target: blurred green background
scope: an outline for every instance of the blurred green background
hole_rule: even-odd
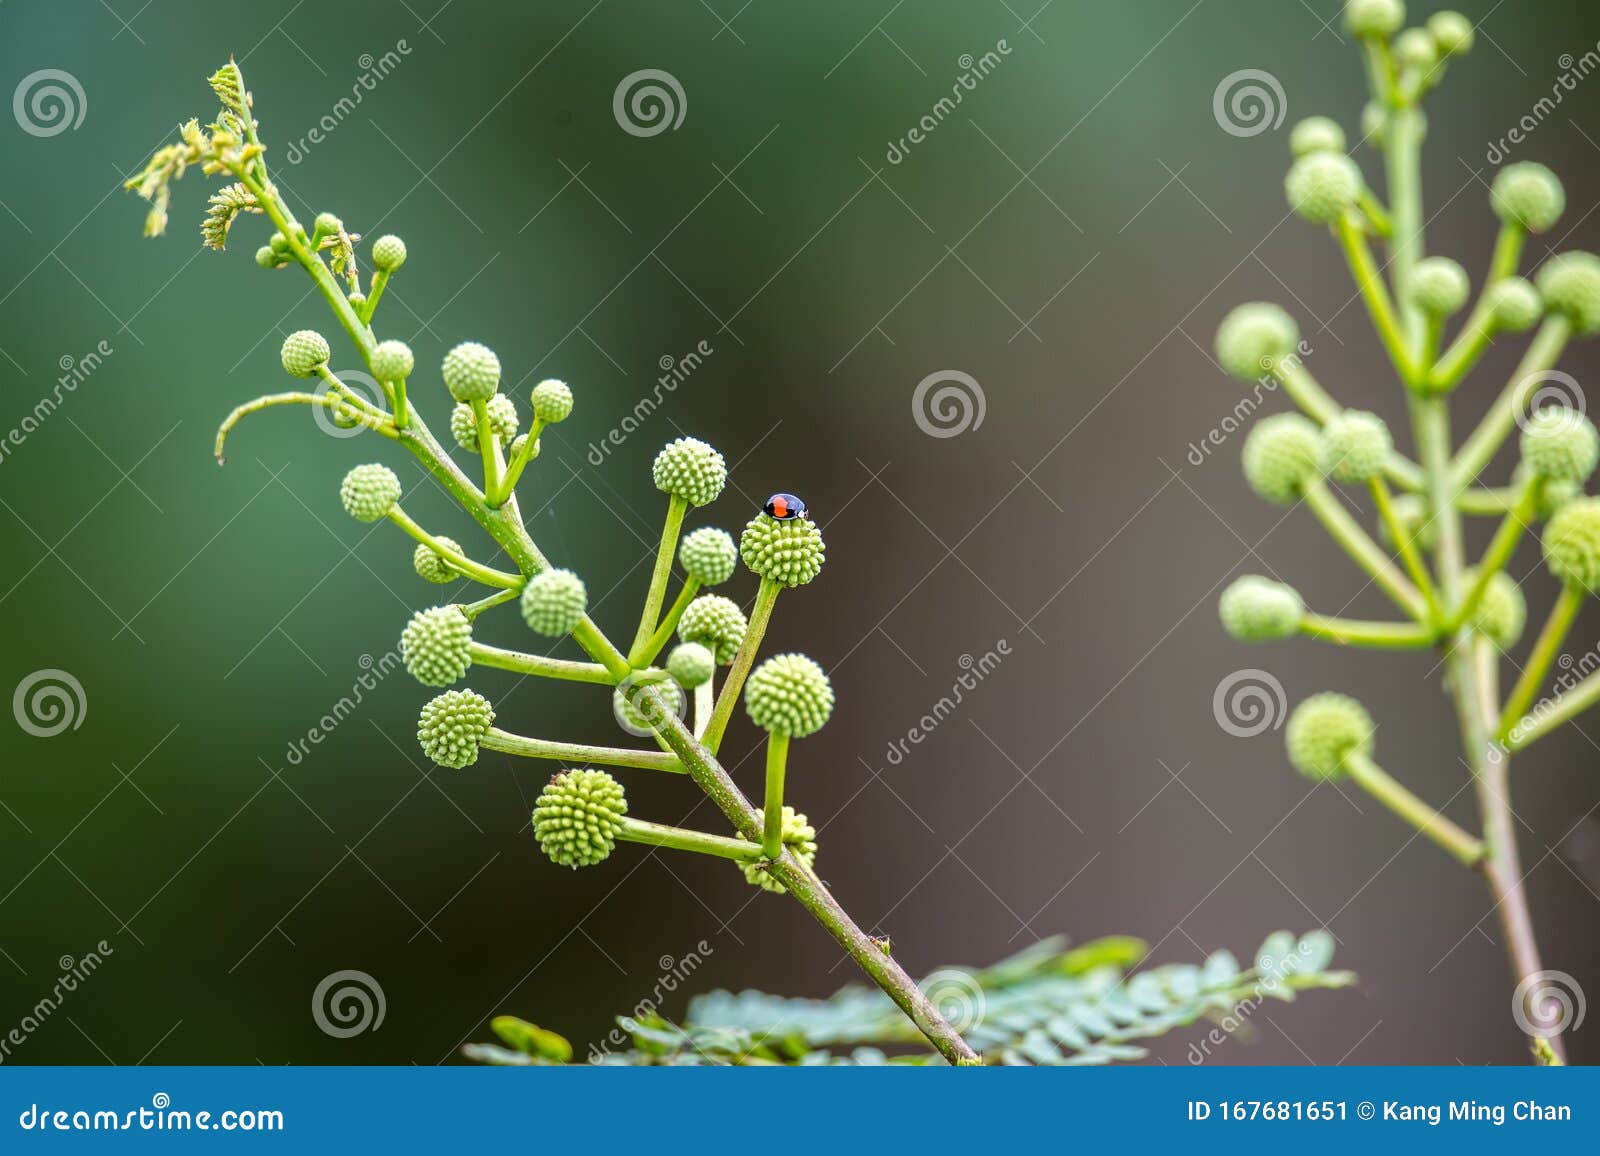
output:
[[[142,240],[143,205],[119,185],[184,118],[214,114],[204,77],[235,53],[251,85],[275,177],[305,220],[326,208],[366,235],[400,232],[412,254],[379,313],[379,334],[407,339],[426,368],[464,338],[495,347],[518,405],[541,376],[565,378],[580,401],[531,471],[522,505],[545,551],[587,577],[596,616],[614,635],[631,630],[663,504],[647,477],[654,450],[681,431],[707,437],[734,464],[727,493],[692,521],[735,528],[776,488],[802,493],[829,541],[822,578],[781,601],[770,646],[805,649],[829,667],[841,700],[830,727],[795,749],[789,793],[822,829],[819,867],[846,907],[914,972],[990,961],[1044,935],[1140,934],[1164,961],[1253,948],[1272,928],[1329,926],[1362,986],[1263,1010],[1212,1062],[1519,1062],[1499,932],[1480,884],[1383,815],[1295,777],[1273,732],[1242,740],[1217,727],[1211,695],[1231,671],[1264,667],[1293,700],[1325,687],[1359,692],[1380,720],[1384,763],[1460,820],[1471,816],[1450,715],[1430,659],[1232,645],[1215,625],[1214,595],[1233,575],[1271,565],[1320,605],[1341,605],[1363,585],[1308,520],[1256,502],[1236,471],[1237,442],[1190,457],[1239,397],[1207,352],[1218,318],[1243,299],[1280,299],[1299,316],[1324,383],[1401,424],[1401,400],[1328,238],[1285,214],[1280,183],[1293,121],[1326,112],[1354,130],[1363,99],[1356,50],[1339,38],[1336,2],[820,2],[277,3],[69,2],[0,8],[5,84],[58,68],[81,85],[82,123],[47,136],[3,126],[0,431],[15,428],[99,342],[111,349],[43,423],[0,458],[0,691],[53,667],[83,686],[81,725],[49,739],[0,726],[0,1033],[103,938],[115,953],[7,1062],[439,1063],[510,1011],[564,1032],[583,1051],[704,941],[689,984],[821,995],[854,978],[835,946],[794,904],[752,890],[730,866],[623,849],[600,869],[562,873],[536,853],[526,814],[550,767],[489,754],[463,773],[427,767],[412,736],[427,690],[394,672],[299,762],[288,751],[393,648],[407,615],[441,597],[411,574],[409,539],[344,517],[336,486],[351,464],[382,457],[404,473],[412,515],[486,556],[488,543],[385,443],[325,436],[301,410],[275,410],[241,427],[222,471],[209,458],[214,425],[239,400],[285,387],[276,348],[291,329],[334,326],[302,275],[252,264],[267,229],[247,218],[226,255],[200,250],[196,230],[210,185],[196,173],[177,186],[169,236]],[[1433,245],[1481,271],[1492,237],[1486,152],[1600,37],[1592,4],[1472,4],[1480,41],[1431,102],[1427,165]],[[1526,867],[1547,964],[1599,992],[1600,788],[1591,720],[1530,752],[1515,777]],[[1569,214],[1531,253],[1598,245],[1600,81],[1581,80],[1511,156],[1548,162],[1568,180]],[[614,733],[603,694],[474,672],[511,730],[583,741]],[[386,998],[382,1028],[343,1039],[319,1031],[309,1006],[320,980],[346,968],[375,976]],[[642,68],[670,72],[685,94],[682,125],[650,137],[625,133],[612,112],[618,82]],[[982,425],[936,439],[912,420],[912,391],[941,370],[971,374],[986,401]],[[1283,122],[1248,136],[1223,131],[1212,105],[1223,78],[1253,68],[1272,74]],[[894,761],[886,752],[1000,639],[1011,653],[928,740]],[[598,469],[589,452],[699,342],[713,352]],[[686,783],[629,779],[634,814],[717,827]],[[1002,61],[898,164],[886,155],[986,51]],[[1492,396],[1511,355],[1501,349],[1462,395],[1469,412]],[[428,372],[412,394],[440,431],[448,399]],[[1531,548],[1517,560],[1535,608],[1553,595]],[[515,646],[524,628],[508,609],[479,632]],[[738,763],[755,745],[742,718],[726,751]],[[1575,1060],[1597,1059],[1593,1027],[1570,1040]],[[1583,383],[1596,362],[1585,345],[1565,365]],[[1183,1034],[1157,1052],[1183,1063]],[[756,790],[759,757],[735,772]]]

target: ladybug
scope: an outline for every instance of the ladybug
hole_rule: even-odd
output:
[[[808,511],[805,502],[794,494],[780,492],[772,495],[765,504],[763,508],[766,514],[775,519],[782,521],[808,517]]]

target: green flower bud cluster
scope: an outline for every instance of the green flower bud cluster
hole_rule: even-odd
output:
[[[325,337],[313,330],[301,330],[290,334],[283,343],[281,349],[281,361],[284,369],[291,377],[308,378],[316,375],[320,367],[327,364],[331,355],[330,347]]]
[[[1297,157],[1322,152],[1345,153],[1347,144],[1343,129],[1331,119],[1323,116],[1314,116],[1303,119],[1294,126],[1289,137],[1291,152]]]
[[[1285,729],[1286,746],[1291,764],[1303,774],[1312,779],[1338,779],[1348,775],[1344,762],[1351,753],[1370,756],[1373,749],[1374,723],[1364,707],[1352,697],[1329,692],[1312,696],[1300,704],[1293,713]]]
[[[1424,312],[1436,317],[1446,317],[1460,310],[1470,297],[1470,282],[1466,272],[1459,263],[1444,257],[1428,257],[1418,262],[1414,268],[1408,288],[1410,299]]]
[[[1586,416],[1574,410],[1550,404],[1538,410],[1526,422],[1519,443],[1523,467],[1533,476],[1559,483],[1582,483],[1592,475],[1600,458],[1600,435]]]
[[[668,714],[681,717],[685,707],[683,688],[663,669],[652,667],[632,673],[613,690],[613,710],[618,723],[632,734],[647,735],[657,729],[664,720],[660,712],[663,707]],[[654,692],[662,705],[659,709],[652,700],[646,689]]]
[[[738,561],[738,550],[731,536],[726,531],[713,527],[702,527],[685,536],[679,547],[679,561],[686,574],[706,586],[720,585],[731,577]]]
[[[1600,258],[1590,253],[1573,251],[1559,254],[1545,262],[1537,272],[1536,283],[1548,311],[1566,316],[1580,335],[1589,336],[1600,332]]]
[[[564,771],[554,776],[541,792],[533,811],[533,831],[542,851],[559,866],[575,868],[597,864],[609,856],[623,827],[627,806],[624,789],[611,775],[601,770],[579,769]]]
[[[1274,304],[1255,302],[1238,306],[1228,314],[1219,327],[1215,339],[1215,351],[1219,362],[1225,371],[1236,378],[1252,381],[1275,369],[1278,364],[1296,352],[1300,336],[1297,324],[1282,308]]]
[[[818,848],[815,829],[804,815],[786,804],[782,809],[781,827],[783,844],[809,870],[813,868]],[[748,882],[770,892],[778,894],[786,893],[787,888],[771,876],[761,861],[740,865]]]
[[[722,455],[707,443],[696,438],[682,437],[671,442],[658,453],[653,465],[653,478],[656,488],[696,507],[707,505],[719,496],[726,482],[726,464]]]
[[[410,376],[414,368],[414,356],[410,348],[406,343],[396,340],[385,340],[376,346],[370,358],[370,364],[374,374],[380,381],[393,382],[404,380]]]
[[[746,525],[740,540],[740,555],[748,568],[762,578],[792,589],[808,583],[817,576],[825,560],[824,543],[819,529],[808,517],[776,519],[762,511]]]
[[[744,641],[748,628],[746,616],[736,602],[719,595],[703,595],[692,600],[681,615],[678,624],[678,637],[685,643],[700,643],[712,652],[717,663],[725,665],[730,663]]]
[[[446,355],[442,364],[442,377],[451,396],[458,402],[469,403],[476,400],[485,401],[498,391],[501,374],[501,364],[496,354],[486,346],[473,342],[465,342],[454,347]]]
[[[1532,283],[1521,277],[1507,277],[1494,285],[1489,289],[1488,304],[1495,327],[1506,332],[1522,332],[1532,327],[1543,316],[1544,304],[1538,291]]]
[[[399,236],[387,234],[378,238],[371,248],[371,255],[375,269],[390,274],[404,264],[407,256],[406,244]]]
[[[819,730],[826,722],[834,706],[834,694],[828,676],[816,662],[801,654],[781,654],[765,660],[751,674],[745,688],[745,703],[748,714],[756,725],[771,734],[792,738],[805,737]]]
[[[1444,10],[1434,14],[1426,21],[1426,28],[1433,41],[1441,58],[1464,55],[1473,47],[1475,36],[1473,24],[1467,17],[1456,11]]]
[[[673,679],[683,687],[691,689],[701,686],[710,681],[715,672],[716,658],[710,649],[701,643],[685,642],[678,645],[669,653],[666,663],[666,669]]]
[[[565,420],[571,413],[574,407],[574,398],[571,390],[564,382],[554,379],[546,379],[535,386],[531,394],[531,402],[534,416],[547,424],[556,424]]]
[[[1331,224],[1356,203],[1364,187],[1364,182],[1359,168],[1353,160],[1342,153],[1322,151],[1307,154],[1298,158],[1291,167],[1285,179],[1285,191],[1290,208],[1307,220],[1319,224]]]
[[[572,571],[564,569],[550,569],[535,575],[527,582],[520,597],[520,608],[526,624],[537,633],[551,637],[558,637],[568,634],[577,627],[587,612],[587,593],[583,581]]]
[[[1533,162],[1518,162],[1506,166],[1497,173],[1491,186],[1491,208],[1502,221],[1517,225],[1534,233],[1543,233],[1555,224],[1565,209],[1564,187],[1558,177],[1547,167]]]
[[[1223,593],[1219,602],[1219,614],[1223,627],[1230,636],[1240,641],[1253,642],[1283,639],[1296,635],[1305,614],[1305,605],[1299,593],[1288,585],[1257,575],[1248,575],[1235,580]]]
[[[1402,0],[1350,0],[1345,6],[1344,19],[1346,29],[1352,36],[1386,38],[1394,35],[1405,22],[1405,7]]]
[[[401,634],[400,654],[409,673],[424,685],[439,687],[448,686],[460,680],[471,666],[469,651],[472,640],[472,625],[458,606],[448,605],[423,610],[415,613]]]
[[[491,429],[503,445],[509,446],[517,437],[520,421],[514,401],[504,394],[494,394],[485,404]],[[453,439],[463,450],[478,451],[476,414],[472,406],[466,403],[457,403],[452,410],[450,418],[450,428]]]
[[[1306,482],[1320,475],[1322,455],[1322,437],[1316,426],[1307,419],[1297,414],[1282,413],[1267,417],[1256,423],[1246,437],[1241,460],[1247,482],[1258,495],[1276,504],[1290,504],[1298,499]]]
[[[402,490],[398,477],[391,469],[380,464],[364,464],[352,468],[344,478],[340,490],[341,503],[348,514],[360,522],[371,523],[385,517],[399,500]]]
[[[1521,637],[1526,621],[1527,608],[1524,594],[1514,579],[1502,570],[1492,576],[1470,620],[1470,626],[1504,650],[1514,646]],[[1476,570],[1467,570],[1463,577],[1464,584],[1469,588],[1476,582]]]
[[[460,576],[444,556],[425,543],[419,543],[413,553],[414,569],[419,576],[431,583],[443,585],[451,582]],[[464,553],[461,546],[453,539],[440,535],[435,540],[440,544],[460,554]]]
[[[1381,475],[1390,458],[1393,448],[1390,431],[1382,419],[1369,412],[1349,410],[1327,422],[1321,433],[1320,469],[1336,481],[1347,483],[1366,483]]]
[[[480,694],[469,690],[451,690],[439,695],[424,706],[419,718],[417,735],[421,747],[426,756],[439,765],[458,770],[477,762],[480,742],[493,725],[495,714],[492,704]]]
[[[1591,593],[1600,592],[1600,498],[1584,497],[1572,500],[1555,513],[1547,524],[1543,538],[1543,552],[1548,567],[1554,576],[1566,586]]]

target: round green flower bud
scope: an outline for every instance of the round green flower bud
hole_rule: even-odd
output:
[[[1386,423],[1376,415],[1365,411],[1347,410],[1329,421],[1322,431],[1320,463],[1322,471],[1337,481],[1347,483],[1363,483],[1381,475],[1393,448],[1392,438]]]
[[[442,364],[442,376],[449,393],[459,402],[470,402],[474,400],[486,400],[497,392],[501,375],[501,366],[497,355],[487,347],[477,342],[463,342],[447,352]]]
[[[1592,592],[1600,591],[1600,497],[1581,497],[1570,501],[1559,509],[1549,520],[1543,536],[1543,552],[1548,567],[1557,579],[1567,586]]]
[[[732,575],[738,559],[738,550],[731,536],[726,531],[713,527],[701,527],[683,538],[679,548],[679,561],[685,572],[705,586],[714,586],[727,581]]]
[[[559,866],[576,868],[597,864],[609,856],[624,825],[627,806],[624,789],[609,773],[593,769],[579,769],[560,772],[543,788],[533,811],[533,829],[542,851]]]
[[[786,805],[782,808],[781,828],[783,844],[809,869],[813,867],[818,848],[815,829],[809,822],[805,814],[796,811],[793,807]],[[740,865],[747,881],[767,891],[778,894],[786,893],[786,887],[771,876],[760,860]]]
[[[307,378],[316,375],[319,368],[328,362],[331,352],[328,342],[320,333],[312,330],[301,330],[290,334],[283,343],[281,349],[281,360],[284,370],[294,377]]]
[[[1415,265],[1408,288],[1410,298],[1422,311],[1437,317],[1448,316],[1460,310],[1470,297],[1470,282],[1467,274],[1460,264],[1448,258],[1435,256],[1424,258]]]
[[[746,616],[734,601],[719,595],[703,595],[692,600],[679,618],[678,635],[683,642],[699,642],[711,650],[718,664],[729,664],[744,641],[748,627]]]
[[[1304,603],[1296,590],[1289,586],[1258,575],[1248,575],[1235,580],[1223,593],[1219,602],[1219,617],[1226,632],[1238,641],[1255,642],[1276,640],[1296,636],[1305,612]]]
[[[281,257],[286,258],[291,255],[292,249],[287,237],[281,232],[275,231],[269,238],[269,247]]]
[[[1342,128],[1329,117],[1313,116],[1300,120],[1291,131],[1289,141],[1292,154],[1298,157],[1317,152],[1328,152],[1345,153],[1347,142]]]
[[[1297,325],[1287,312],[1273,303],[1254,302],[1237,306],[1224,318],[1216,333],[1214,347],[1219,362],[1225,371],[1236,378],[1254,381],[1274,369],[1277,364],[1297,350],[1300,335]]]
[[[314,219],[314,233],[322,236],[326,236],[339,233],[344,230],[344,224],[338,216],[330,212],[320,212]]]
[[[714,654],[704,644],[691,642],[678,644],[670,653],[666,662],[666,670],[676,682],[686,688],[692,689],[703,685],[711,679],[715,673],[716,661]]]
[[[1306,481],[1319,474],[1322,438],[1316,426],[1301,415],[1284,413],[1270,416],[1258,422],[1246,438],[1241,458],[1246,481],[1258,495],[1273,503],[1288,504],[1297,500]]]
[[[1392,503],[1396,518],[1409,540],[1422,550],[1432,550],[1436,540],[1436,528],[1433,520],[1429,518],[1425,501],[1419,495],[1403,494],[1394,497]],[[1379,522],[1380,535],[1385,542],[1397,548],[1399,544],[1394,541],[1386,519]]]
[[[1376,150],[1381,150],[1385,146],[1389,117],[1388,109],[1381,102],[1371,101],[1364,106],[1361,118],[1361,132],[1364,142]]]
[[[666,671],[654,666],[632,673],[613,690],[613,708],[616,719],[630,733],[645,735],[656,729],[662,720],[657,707],[644,692],[647,688],[655,692],[665,710],[673,716],[681,717],[685,708],[684,690]]]
[[[1509,277],[1497,282],[1489,291],[1488,304],[1495,327],[1505,332],[1522,332],[1533,326],[1542,316],[1544,309],[1543,301],[1533,284],[1522,277]]]
[[[424,706],[419,717],[417,737],[423,751],[435,764],[454,769],[460,769],[476,763],[480,742],[491,727],[495,717],[493,706],[485,697],[471,690],[451,690],[439,695]]]
[[[528,434],[520,434],[514,438],[509,447],[508,451],[513,457],[520,456],[528,440]],[[526,461],[531,462],[537,459],[541,452],[541,442],[536,441],[527,456]]]
[[[550,569],[535,575],[527,582],[520,599],[521,612],[528,626],[539,634],[555,637],[569,634],[586,615],[587,597],[585,585],[575,572],[563,569]]]
[[[255,255],[255,261],[261,267],[270,269],[282,267],[283,262],[269,245],[258,248]]]
[[[1526,600],[1517,583],[1504,571],[1496,573],[1490,580],[1471,619],[1471,626],[1502,649],[1508,649],[1520,639],[1526,620]],[[1470,589],[1476,578],[1475,571],[1469,570],[1463,576],[1464,585]]]
[[[1335,779],[1346,776],[1345,759],[1352,753],[1370,756],[1373,748],[1374,723],[1364,707],[1354,699],[1338,693],[1321,693],[1306,699],[1294,711],[1286,727],[1286,745],[1290,762],[1303,774],[1313,779]]]
[[[1503,167],[1496,175],[1491,187],[1491,206],[1495,214],[1504,222],[1517,224],[1534,233],[1546,232],[1559,219],[1565,209],[1565,196],[1562,182],[1549,168],[1534,162],[1518,162]]]
[[[819,529],[808,517],[780,520],[761,512],[747,524],[740,541],[740,554],[746,566],[761,577],[791,588],[809,583],[817,576],[825,559],[824,543]]]
[[[1389,37],[1401,28],[1405,19],[1405,7],[1402,0],[1348,0],[1344,13],[1344,21],[1347,31],[1356,37]]]
[[[726,481],[726,465],[723,456],[710,445],[698,439],[685,437],[672,441],[659,452],[653,463],[653,478],[656,488],[670,495],[682,498],[692,506],[703,506],[711,502],[721,493]]]
[[[1428,32],[1419,27],[1403,31],[1394,41],[1393,52],[1397,64],[1401,67],[1427,74],[1439,63],[1439,53],[1437,44]]]
[[[570,388],[562,381],[555,379],[546,379],[535,386],[531,393],[531,402],[534,416],[547,424],[555,424],[565,420],[572,412],[574,405],[573,395]]]
[[[504,394],[496,394],[485,403],[491,429],[503,445],[508,445],[516,439],[520,420],[514,402]],[[472,406],[466,403],[457,403],[452,410],[450,418],[450,428],[453,438],[462,449],[478,451],[476,414]]]
[[[1474,26],[1468,18],[1456,11],[1445,10],[1433,14],[1426,22],[1427,31],[1440,55],[1446,57],[1466,54],[1472,49],[1475,37]]]
[[[1600,437],[1591,421],[1575,410],[1552,405],[1541,408],[1527,419],[1519,443],[1522,465],[1535,476],[1559,482],[1582,483],[1593,473],[1600,458]]]
[[[458,682],[471,666],[469,648],[472,641],[472,625],[458,606],[448,605],[416,612],[403,630],[400,641],[400,654],[409,673],[424,685],[442,687]]]
[[[414,365],[414,357],[410,348],[406,343],[396,340],[385,340],[377,345],[371,356],[370,362],[374,375],[382,381],[391,382],[403,380],[411,375]]]
[[[746,683],[744,699],[747,712],[756,725],[769,733],[794,738],[805,737],[819,730],[828,720],[834,705],[834,693],[826,673],[811,659],[801,654],[780,654],[768,659],[755,668]]]
[[[1536,283],[1548,310],[1568,316],[1578,333],[1588,336],[1600,331],[1600,258],[1586,252],[1570,251],[1558,255],[1546,261],[1538,271]]]
[[[451,582],[461,576],[443,556],[426,543],[418,543],[413,556],[414,568],[419,576],[428,582],[443,585]],[[463,548],[454,540],[444,536],[436,536],[437,542],[461,554]]]
[[[1292,210],[1313,223],[1327,224],[1334,221],[1357,200],[1363,186],[1360,170],[1353,160],[1341,153],[1321,152],[1302,156],[1293,163],[1285,179],[1285,192]]]
[[[1582,484],[1576,482],[1547,480],[1542,486],[1539,494],[1537,516],[1541,520],[1548,521],[1557,512],[1573,501],[1584,496]]]
[[[374,463],[356,466],[349,471],[341,483],[340,496],[344,509],[359,522],[372,523],[387,515],[401,495],[402,487],[396,474],[386,466]]]
[[[374,265],[378,270],[392,273],[404,263],[407,257],[406,245],[400,237],[392,234],[385,234],[377,239],[372,246],[371,254]]]

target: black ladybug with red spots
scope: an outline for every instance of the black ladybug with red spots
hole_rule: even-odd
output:
[[[784,521],[799,518],[808,518],[808,510],[803,500],[794,494],[780,492],[774,494],[768,499],[763,508],[766,514],[777,520]]]

